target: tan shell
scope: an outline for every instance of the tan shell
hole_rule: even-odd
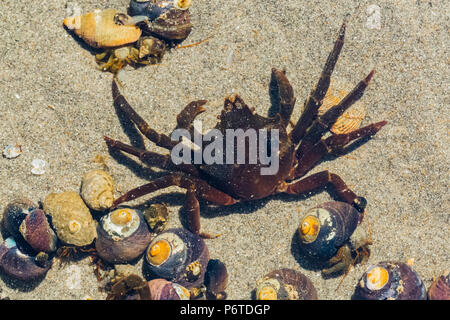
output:
[[[114,9],[97,10],[80,16],[73,16],[64,19],[64,24],[68,29],[72,30],[87,43],[92,46],[98,48],[106,48],[115,47],[135,42],[141,37],[141,30],[134,25],[124,25],[116,24],[114,18],[119,12]]]
[[[330,131],[336,134],[342,134],[350,132],[355,130],[359,128],[363,119],[365,115],[365,109],[363,104],[357,101],[338,118],[334,125],[331,127]],[[327,110],[336,105],[351,91],[351,87],[348,85],[340,85],[338,86],[344,89],[338,91],[337,86],[332,81],[321,106],[318,111],[319,116],[323,115]]]
[[[78,193],[69,191],[70,192],[57,193],[53,193],[46,196],[43,203],[43,210],[52,217],[52,223],[56,230],[59,239],[65,243],[77,246],[83,246],[91,244],[97,235],[96,228],[96,223],[93,219],[89,210]]]
[[[114,182],[112,176],[108,173],[102,170],[98,169],[87,172],[82,178],[81,191],[80,193],[87,206],[92,209],[98,211],[103,211],[109,208],[113,205],[114,197]]]

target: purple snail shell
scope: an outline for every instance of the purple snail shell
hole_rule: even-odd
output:
[[[302,249],[310,255],[318,258],[321,260],[327,260],[333,257],[342,245],[349,240],[359,223],[362,216],[353,206],[344,202],[334,201],[330,201],[308,210],[302,219],[298,228],[299,240],[299,244]]]
[[[149,289],[150,287],[151,300],[190,300],[190,294],[189,290],[182,286],[176,283],[174,283],[164,279],[154,279],[148,282]]]
[[[41,252],[50,253],[56,251],[58,238],[55,233],[52,229],[43,210],[39,209],[34,209],[36,210],[31,211],[22,222],[19,228],[20,232],[27,243],[37,252]]]
[[[440,276],[433,282],[428,291],[428,296],[429,300],[450,300],[450,272]]]
[[[317,292],[310,279],[300,272],[295,270],[283,268],[285,269],[275,270],[266,275],[264,278],[258,281],[256,291],[256,300],[317,300]]]
[[[0,246],[0,267],[6,274],[16,279],[27,281],[34,280],[43,277],[51,267],[50,263],[45,264],[45,266],[39,265],[35,257],[33,257],[23,252],[18,248],[16,243],[13,238],[7,238]]]
[[[9,203],[6,207],[3,213],[3,226],[5,230],[11,236],[20,238],[19,228],[22,222],[29,213],[33,210],[39,208],[36,204],[30,200],[26,198],[18,198]]]
[[[360,279],[355,291],[354,299],[371,300],[426,300],[427,296],[426,288],[417,273],[407,264],[399,262],[380,262],[379,264],[370,266]]]
[[[97,251],[100,257],[107,262],[112,263],[127,263],[137,258],[144,252],[151,240],[152,236],[141,212],[131,208],[123,207],[115,210],[102,217],[97,228],[97,239],[95,245]]]
[[[145,255],[145,261],[146,267],[150,274],[154,278],[162,278],[179,284],[187,288],[198,286],[204,284],[204,277],[209,258],[209,254],[207,246],[202,238],[184,229],[170,229],[160,234],[153,239],[148,248]]]
[[[222,300],[226,298],[226,294],[225,291],[228,285],[228,274],[227,269],[224,263],[219,260],[215,259],[211,259],[208,263],[207,268],[205,275],[205,279],[204,283],[206,287],[208,297],[212,297],[218,300]]]

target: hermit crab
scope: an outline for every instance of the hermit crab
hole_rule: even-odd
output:
[[[129,10],[130,15],[111,8],[103,10],[97,10],[81,15],[76,15],[64,19],[64,25],[67,29],[72,30],[89,45],[95,48],[105,49],[100,53],[96,54],[95,58],[100,70],[116,73],[126,65],[139,66],[159,63],[167,49],[184,40],[192,30],[189,9],[192,1],[180,0],[143,0],[131,0]]]
[[[337,196],[360,212],[364,211],[366,200],[352,191],[338,175],[327,170],[315,173],[305,178],[306,174],[312,169],[326,156],[341,151],[352,143],[374,136],[387,122],[382,121],[342,134],[332,134],[328,137],[322,138],[343,112],[361,98],[375,71],[372,71],[361,81],[342,100],[319,117],[318,111],[329,86],[331,75],[344,42],[345,25],[343,23],[333,49],[326,62],[319,80],[306,102],[304,111],[289,133],[287,129],[296,100],[292,87],[283,71],[272,69],[270,89],[274,96],[275,106],[278,111],[274,117],[264,117],[255,113],[254,108],[249,108],[237,94],[225,99],[224,108],[215,127],[202,137],[201,141],[211,141],[203,146],[204,150],[211,149],[216,137],[226,137],[227,130],[255,131],[263,132],[252,150],[250,143],[242,143],[238,153],[246,155],[243,162],[236,162],[235,158],[238,150],[238,144],[234,143],[236,136],[221,144],[231,147],[216,151],[212,162],[203,160],[200,153],[200,162],[195,161],[199,152],[193,148],[185,150],[183,142],[193,135],[204,135],[193,128],[193,122],[197,115],[205,111],[206,100],[194,101],[188,104],[177,117],[177,132],[185,132],[173,141],[170,136],[154,131],[129,104],[119,90],[117,82],[113,79],[112,88],[114,102],[119,110],[135,124],[142,134],[158,146],[171,151],[171,155],[164,155],[134,147],[105,136],[104,139],[111,150],[120,151],[136,156],[145,164],[167,170],[169,174],[151,181],[126,193],[114,201],[115,206],[161,189],[176,185],[187,190],[185,204],[187,215],[187,228],[192,232],[208,238],[212,236],[200,230],[200,208],[198,199],[204,199],[213,204],[229,206],[241,201],[247,201],[264,198],[274,194],[283,193],[297,195],[305,194],[330,185],[334,187]],[[181,154],[192,161],[181,161],[173,154]],[[224,156],[231,153],[231,161]],[[255,155],[253,164],[248,159]]]

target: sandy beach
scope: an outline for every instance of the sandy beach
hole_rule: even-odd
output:
[[[201,229],[221,237],[207,241],[211,257],[223,261],[229,270],[228,298],[233,299],[250,299],[257,280],[274,269],[291,267],[310,277],[321,299],[350,299],[359,279],[369,265],[385,260],[405,262],[413,258],[414,267],[428,288],[433,278],[450,267],[449,136],[449,34],[448,2],[442,1],[286,1],[194,0],[190,11],[195,28],[183,44],[189,44],[211,37],[209,41],[193,47],[167,52],[161,64],[135,69],[129,66],[121,71],[122,92],[134,108],[155,130],[169,134],[176,125],[176,115],[192,100],[207,99],[206,112],[199,116],[205,126],[214,127],[226,96],[237,93],[260,114],[266,116],[270,106],[268,86],[272,67],[285,69],[298,101],[291,119],[298,120],[304,102],[317,81],[343,20],[347,23],[345,43],[333,75],[335,83],[355,85],[374,68],[375,74],[361,101],[367,111],[362,125],[385,120],[389,122],[372,140],[340,158],[329,157],[311,172],[326,170],[336,173],[358,194],[368,199],[366,214],[372,231],[373,243],[368,264],[354,266],[337,291],[340,277],[326,278],[298,254],[294,237],[302,212],[333,198],[325,191],[306,197],[279,195],[226,207],[211,207],[202,202]],[[4,0],[0,4],[0,37],[2,41],[0,71],[0,150],[10,144],[21,144],[24,153],[14,159],[0,158],[0,212],[15,197],[26,197],[38,202],[51,192],[79,191],[82,174],[101,165],[94,160],[102,157],[117,186],[116,196],[163,174],[161,170],[145,168],[136,158],[110,154],[102,136],[106,136],[159,152],[165,151],[136,135],[132,142],[114,107],[111,90],[112,74],[97,70],[94,55],[62,27],[62,20],[68,15],[66,0],[50,0],[45,2]],[[107,295],[98,289],[99,285],[87,258],[62,265],[57,260],[43,281],[29,286],[18,286],[7,276],[0,274],[0,297],[14,299],[104,299]],[[171,187],[138,199],[129,204],[164,202],[169,205],[170,215],[169,227],[180,227],[184,193],[183,189]],[[78,0],[70,3],[85,12],[111,7],[126,11],[128,0]],[[43,175],[32,175],[31,162],[36,158],[45,160],[48,164]],[[140,274],[142,265],[140,261],[132,267]]]

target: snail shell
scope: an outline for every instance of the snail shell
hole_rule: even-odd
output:
[[[338,250],[351,236],[358,225],[362,216],[353,206],[344,202],[330,201],[309,210],[302,219],[298,228],[299,242],[300,247],[309,254],[323,260],[327,260],[334,256]]]
[[[13,238],[7,238],[0,246],[0,268],[8,275],[16,279],[27,281],[34,280],[43,277],[51,267],[51,263],[40,263],[40,260],[33,257],[21,251]],[[40,257],[47,256],[44,254],[42,255],[37,255]]]
[[[205,275],[205,279],[204,283],[206,287],[208,297],[212,297],[218,300],[222,300],[226,298],[226,294],[225,291],[228,285],[228,273],[225,264],[220,261],[221,260],[212,259],[208,262],[207,269]]]
[[[149,20],[144,23],[142,27],[144,34],[154,35],[154,36],[171,41],[180,41],[185,39],[190,33],[192,29],[192,25],[190,21],[190,14],[188,9],[191,5],[192,0],[173,0],[169,1],[165,0],[154,0],[148,1],[130,0],[129,12],[131,16],[146,16]]]
[[[114,182],[112,176],[108,173],[102,170],[92,170],[83,175],[80,194],[83,199],[88,207],[94,210],[99,211],[103,211],[111,207],[114,201]]]
[[[332,126],[330,129],[330,131],[336,134],[342,134],[350,132],[355,130],[359,128],[363,119],[365,115],[365,107],[361,102],[357,101],[340,116]],[[321,116],[332,107],[338,104],[351,90],[348,84],[343,85],[344,90],[338,90],[335,85],[333,80],[324,98],[321,106],[318,111],[318,116]]]
[[[355,299],[372,300],[426,300],[427,294],[424,284],[416,272],[407,264],[399,262],[380,262],[379,264],[370,266],[360,279],[355,291]]]
[[[171,282],[164,279],[154,279],[150,281],[149,280],[148,285],[150,289],[151,299],[154,300],[190,300],[190,292],[184,287],[176,283]]]
[[[144,219],[140,211],[130,208],[123,207],[115,210],[104,216],[101,220],[97,228],[97,232],[98,236],[95,245],[97,252],[102,259],[110,263],[127,263],[137,258],[145,251],[151,240],[152,236]]]
[[[433,282],[428,291],[428,296],[429,300],[450,300],[450,271],[445,274],[440,276]]]
[[[39,208],[36,204],[30,200],[26,198],[18,198],[9,203],[6,207],[3,213],[3,227],[7,232],[10,235],[14,237],[20,237],[19,228],[22,222],[29,213],[33,210]]]
[[[34,209],[36,210],[31,211],[22,222],[19,228],[21,234],[27,243],[37,252],[43,252],[50,253],[56,251],[58,238],[55,233],[51,227],[43,210],[39,209]]]
[[[309,278],[297,271],[290,269],[282,269],[278,270],[275,270],[266,275],[265,277],[257,282],[256,295],[256,300],[317,300],[317,291]]]
[[[150,274],[154,278],[162,278],[179,284],[188,288],[201,285],[204,281],[204,276],[209,258],[209,253],[206,245],[203,239],[196,235],[184,229],[170,229],[156,236],[150,244],[146,252],[145,259],[146,266]]]
[[[98,48],[110,48],[136,42],[141,35],[141,30],[134,25],[124,25],[116,23],[115,17],[118,14],[126,16],[125,14],[121,13],[114,9],[107,9],[103,10],[98,10],[78,16],[74,16],[64,19],[64,24],[68,29],[72,30],[88,44],[93,47]]]
[[[52,219],[52,223],[56,230],[58,236],[60,240],[67,244],[78,246],[85,246],[91,244],[97,236],[96,227],[96,222],[94,221],[88,208],[78,193],[70,191],[68,192],[58,193],[54,193],[47,195],[43,202],[43,208],[46,213],[50,215]]]

